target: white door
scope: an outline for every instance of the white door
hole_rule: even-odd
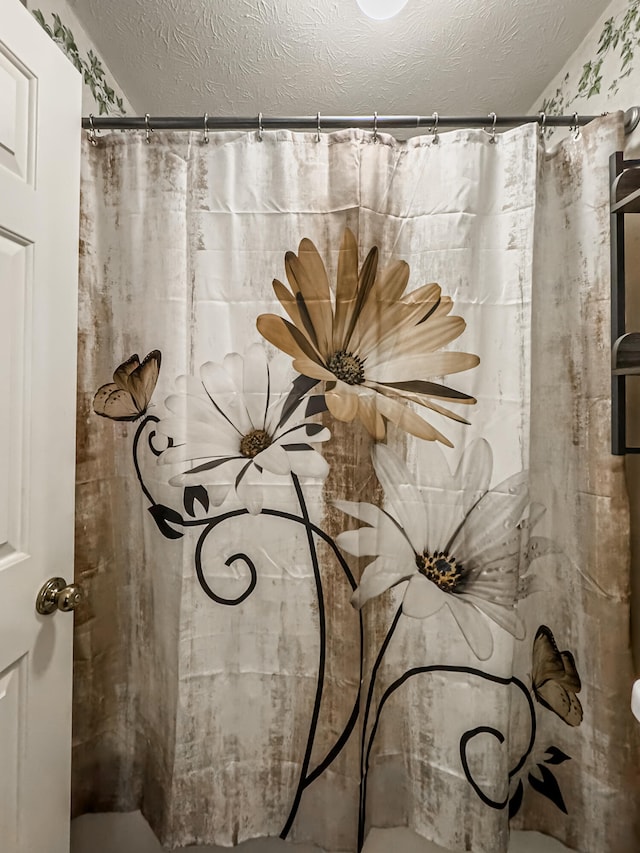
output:
[[[6,853],[68,853],[71,728],[72,613],[37,614],[35,607],[38,590],[49,577],[59,575],[71,582],[73,571],[77,277],[81,93],[80,75],[18,0],[0,0],[0,851]]]

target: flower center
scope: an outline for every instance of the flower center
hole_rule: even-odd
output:
[[[271,445],[272,441],[271,436],[264,430],[254,430],[242,437],[240,444],[240,453],[246,457],[253,458]]]
[[[432,555],[426,552],[421,555],[417,555],[415,560],[418,571],[444,591],[450,593],[454,591],[460,582],[462,575],[462,566],[457,563],[454,557],[446,555],[442,552],[437,552]]]
[[[350,352],[340,351],[333,354],[328,361],[327,366],[330,371],[339,379],[350,385],[360,384],[364,382],[364,363],[358,356]]]

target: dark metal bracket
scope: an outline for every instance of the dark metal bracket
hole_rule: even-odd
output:
[[[627,447],[626,376],[640,375],[640,332],[626,332],[625,221],[625,214],[640,213],[640,159],[625,160],[622,152],[617,152],[610,159],[611,213],[611,343],[612,347],[611,362],[612,381],[611,390],[612,417],[611,424],[611,447],[613,455],[640,454],[640,447]]]

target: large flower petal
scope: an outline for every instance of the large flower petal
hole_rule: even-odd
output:
[[[448,315],[431,318],[424,323],[412,326],[403,330],[392,329],[377,343],[375,354],[369,353],[369,359],[378,363],[382,363],[386,360],[399,359],[406,357],[431,353],[446,346],[462,334],[466,326],[465,322],[461,317]]]
[[[278,433],[274,439],[274,444],[288,445],[300,443],[308,444],[323,443],[331,438],[331,432],[326,428],[314,422],[297,425]]]
[[[242,391],[248,414],[254,429],[261,430],[265,429],[266,414],[269,402],[269,374],[266,353],[262,345],[254,344],[248,348],[244,357],[242,379]]]
[[[423,419],[404,403],[400,402],[395,398],[380,394],[377,404],[378,411],[401,429],[419,438],[430,441],[436,440],[450,447],[454,446],[448,439],[434,427]]]
[[[529,500],[528,495],[527,476],[525,472],[521,472],[487,493],[469,513],[450,545],[450,551],[456,554],[464,563],[488,548],[504,545],[513,534],[514,529],[522,519]]]
[[[287,276],[298,302],[300,314],[311,339],[316,345],[320,354],[326,358],[331,354],[333,331],[333,313],[328,279],[323,262],[314,244],[306,237],[300,242],[298,257],[290,251],[285,255],[285,265]]]
[[[462,594],[457,597],[463,600],[465,600],[474,606],[502,628],[518,640],[524,639],[526,632],[525,627],[516,610],[515,605],[509,607],[469,594]]]
[[[364,604],[372,598],[376,597],[406,579],[408,574],[398,571],[396,562],[391,559],[380,557],[366,567],[361,578],[359,585],[352,595],[351,604],[358,610],[362,608]]]
[[[333,505],[344,513],[353,517],[369,525],[374,526],[384,523],[383,517],[385,514],[381,508],[366,502],[355,502],[340,500],[334,500]]]
[[[163,451],[157,462],[163,465],[181,463],[187,461],[195,462],[206,459],[226,458],[230,458],[237,455],[237,447],[232,450],[221,445],[217,445],[211,442],[206,442],[201,444],[191,442],[184,444],[174,445]]]
[[[338,381],[334,389],[325,392],[325,400],[328,408],[331,413],[337,420],[349,422],[353,420],[356,416],[358,411],[358,393],[345,383]]]
[[[209,487],[220,487],[221,491],[225,489],[227,491],[232,488],[238,474],[247,461],[244,457],[228,457],[209,460],[201,465],[197,464],[188,470],[176,475],[169,481],[171,485],[185,486],[202,485]]]
[[[378,249],[374,246],[367,255],[359,273],[356,300],[354,308],[345,333],[341,348],[347,350],[350,348],[350,343],[358,322],[359,317],[368,299],[374,285],[378,261]]]
[[[415,393],[405,390],[405,387],[398,387],[397,383],[393,387],[366,382],[365,384],[375,388],[379,393],[390,394],[401,400],[413,402],[420,406],[424,407],[455,421],[468,425],[469,421],[462,416],[454,412],[448,408],[435,403],[429,398],[419,393]],[[461,399],[456,398],[455,402],[466,404],[472,404],[476,402],[472,397],[465,397]],[[406,387],[410,387],[413,383],[406,383]]]
[[[362,385],[363,390],[359,393],[358,400],[358,414],[359,418],[371,436],[377,441],[384,439],[386,432],[386,425],[377,405],[377,394],[374,392],[367,393]]]
[[[254,457],[254,463],[259,466],[275,474],[286,475],[290,473],[291,467],[288,454],[282,447],[276,444],[272,444]]]
[[[320,380],[331,381],[335,381],[335,376],[327,368],[308,358],[296,358],[293,362],[294,369],[303,375]]]
[[[420,493],[413,483],[412,479],[403,461],[385,445],[375,445],[372,450],[372,461],[379,481],[383,488],[390,512],[398,521],[404,530],[416,554],[422,554],[426,547],[426,523],[424,502]]]
[[[322,359],[314,345],[306,336],[291,323],[276,315],[270,314],[261,314],[257,319],[257,329],[267,341],[293,358],[308,358],[322,365]]]
[[[446,602],[454,618],[471,649],[479,660],[486,660],[490,658],[493,652],[493,637],[489,625],[488,619],[470,603],[459,596],[453,594],[447,596]]]
[[[295,298],[281,281],[274,279],[272,284],[276,297],[289,316],[294,325],[306,336],[306,329],[300,313],[298,303]]]
[[[347,228],[344,232],[339,254],[337,276],[335,316],[333,334],[333,352],[339,352],[343,347],[345,335],[350,323],[356,303],[358,284],[358,250],[356,240],[351,230]]]
[[[188,418],[175,416],[161,420],[157,427],[158,433],[172,439],[177,444],[210,444],[212,448],[210,455],[235,455],[239,449],[240,437],[237,431],[232,431],[225,420],[226,428],[222,427],[221,423],[222,419],[215,411],[209,423],[204,423],[199,420],[190,421]]]
[[[460,460],[455,473],[455,480],[457,488],[462,492],[462,503],[465,516],[469,511],[488,490],[493,468],[493,455],[489,443],[483,439],[478,439],[466,448]]]
[[[380,383],[407,382],[418,379],[423,380],[455,373],[471,369],[479,364],[479,357],[471,353],[449,351],[433,352],[422,355],[406,356],[402,358],[389,360],[381,357],[379,351],[367,361],[366,374],[368,380]]]
[[[336,537],[336,544],[348,553],[358,557],[369,556],[385,556],[396,560],[398,567],[405,566],[407,575],[416,568],[414,550],[403,532],[389,517],[381,516],[382,523],[375,527],[362,527],[355,530],[344,531]]]
[[[247,508],[252,515],[256,515],[260,513],[263,507],[263,503],[264,497],[262,483],[262,473],[252,460],[242,469],[236,480],[235,487],[236,495],[241,504]]]
[[[252,425],[245,405],[242,396],[230,375],[221,365],[212,362],[208,362],[202,365],[200,372],[203,385],[214,407],[238,432],[242,436],[251,431]]]
[[[448,596],[435,584],[417,572],[412,577],[404,594],[402,605],[403,613],[410,617],[422,619],[429,617],[438,611],[447,602]]]
[[[321,454],[315,450],[311,449],[303,450],[300,445],[288,449],[288,458],[292,472],[299,476],[323,479],[329,474],[329,464]]]
[[[352,342],[364,356],[375,351],[377,344],[394,330],[415,326],[423,322],[437,310],[440,287],[436,284],[430,285],[432,300],[428,302],[411,302],[404,298],[400,301],[392,301],[389,294],[370,298],[367,303],[366,310],[362,312]],[[398,281],[404,280],[404,273],[408,274],[408,267],[395,270]],[[392,283],[390,291],[395,289]]]

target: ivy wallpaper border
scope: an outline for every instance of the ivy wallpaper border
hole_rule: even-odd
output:
[[[568,71],[554,93],[543,100],[539,109],[549,115],[559,115],[568,113],[575,102],[580,99],[588,100],[602,93],[603,78],[603,64],[608,55],[617,59],[617,71],[612,78],[607,90],[608,96],[615,96],[619,90],[620,81],[630,76],[634,69],[633,63],[636,50],[640,44],[640,0],[631,0],[626,10],[608,18],[604,23],[597,44],[596,54],[582,65],[582,72],[574,95],[570,96],[569,91],[574,86]],[[547,130],[549,136],[553,135],[553,130]]]
[[[47,23],[41,9],[34,9],[32,14],[45,31],[59,46],[83,77],[84,83],[90,90],[98,108],[99,115],[109,115],[122,116],[126,114],[123,98],[117,95],[113,87],[109,83],[102,62],[93,50],[89,49],[85,58],[81,54],[72,31],[69,27],[64,24],[57,13],[52,13],[52,24]]]

